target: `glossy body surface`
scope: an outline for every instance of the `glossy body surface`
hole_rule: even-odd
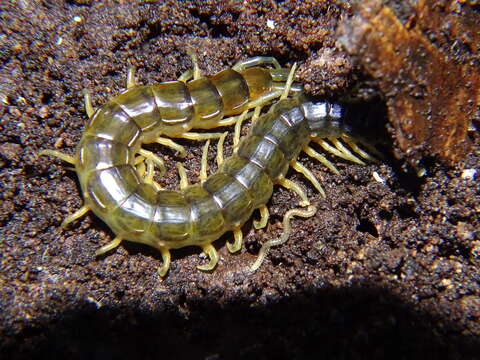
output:
[[[226,232],[238,228],[251,216],[253,211],[267,203],[273,191],[273,185],[283,179],[290,163],[310,140],[310,136],[328,136],[335,127],[341,126],[341,113],[338,106],[332,106],[328,103],[302,103],[296,99],[287,99],[279,102],[266,114],[257,119],[248,135],[243,138],[236,154],[226,160],[218,171],[201,184],[191,185],[180,191],[162,190],[158,192],[150,185],[143,182],[135,170],[133,163],[134,153],[144,138],[145,131],[137,122],[135,117],[129,115],[113,102],[102,108],[102,112],[113,112],[107,116],[93,118],[78,146],[76,166],[86,205],[98,216],[122,239],[148,244],[161,250],[165,250],[192,245],[201,246],[209,244]]]

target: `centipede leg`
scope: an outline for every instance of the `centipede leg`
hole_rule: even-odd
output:
[[[88,117],[91,118],[95,111],[92,105],[91,95],[87,89],[83,89],[84,100],[85,110]]]
[[[325,192],[321,185],[313,173],[307,168],[296,160],[294,160],[289,164],[291,165],[293,169],[300,173],[311,182],[313,186],[317,189],[322,196],[325,197]]]
[[[300,203],[299,201],[300,206],[306,206],[310,205],[310,202],[306,194],[302,188],[299,185],[292,181],[288,179],[284,178],[281,178],[278,183],[282,186],[286,188],[295,192],[301,199]]]
[[[243,233],[241,229],[242,228],[237,228],[233,230],[234,236],[234,243],[232,244],[228,242],[226,244],[227,248],[230,253],[234,253],[239,251],[242,247],[243,241]]]
[[[166,168],[164,163],[162,159],[150,151],[144,149],[140,149],[139,148],[138,153],[146,159],[148,159],[152,160],[154,164],[158,167],[162,175],[166,172]]]
[[[63,220],[61,227],[64,228],[69,224],[74,221],[80,218],[86,214],[90,209],[88,206],[84,205],[74,213]]]
[[[98,256],[103,254],[119,246],[123,239],[117,236],[109,243],[103,246],[97,250],[95,251],[95,255]]]
[[[185,168],[184,167],[182,163],[177,162],[176,165],[179,174],[180,180],[180,189],[185,189],[189,184],[188,179]]]
[[[327,159],[323,155],[319,153],[309,146],[304,146],[303,150],[307,155],[317,160],[328,168],[334,173],[337,175],[340,175],[340,173],[336,167]]]
[[[201,162],[201,167],[200,172],[199,179],[202,183],[207,179],[208,161],[208,151],[210,143],[210,138],[205,144],[203,148]]]
[[[136,86],[137,84],[135,79],[135,75],[136,69],[133,65],[128,68],[127,75],[126,85],[127,89],[129,89]]]
[[[46,149],[48,150],[42,150],[37,154],[40,156],[53,156],[61,159],[62,160],[75,166],[76,165],[76,161],[74,156],[68,155],[56,150]]]
[[[187,157],[186,156],[186,152],[185,148],[181,145],[168,138],[160,137],[154,138],[154,142],[164,146],[166,146],[178,152],[179,156],[183,158]]]
[[[353,155],[351,156],[338,149],[333,147],[324,140],[325,139],[314,138],[313,141],[320,145],[323,149],[339,157],[344,159],[361,165],[365,165],[365,163]]]
[[[217,154],[216,159],[218,169],[223,163],[224,159],[223,154],[223,146],[225,139],[228,134],[228,132],[224,132],[222,136],[220,138],[217,147]]]
[[[186,132],[182,134],[181,134],[175,137],[186,139],[188,140],[201,141],[211,139],[216,139],[220,138],[223,134],[224,133],[200,133],[190,132]]]
[[[268,241],[262,245],[257,258],[253,265],[252,265],[250,269],[253,273],[259,268],[267,255],[271,247],[281,245],[287,241],[289,236],[291,232],[291,221],[292,217],[296,216],[305,217],[303,218],[312,217],[316,213],[317,209],[315,206],[310,206],[306,209],[292,209],[286,212],[282,221],[283,227],[283,232],[280,238]]]
[[[203,265],[199,265],[196,267],[200,270],[205,271],[209,271],[215,268],[219,260],[219,257],[217,252],[215,248],[211,244],[207,244],[202,246],[202,249],[207,256],[209,257],[209,261],[207,264]]]
[[[267,206],[266,205],[262,205],[259,209],[261,217],[260,220],[253,220],[253,224],[255,228],[256,229],[260,229],[265,227],[268,221],[269,217],[269,211]]]
[[[146,171],[144,171],[144,178],[145,183],[151,185],[156,189],[154,190],[159,191],[163,188],[154,180],[154,164],[152,160],[150,159],[146,159],[145,164],[146,162]],[[139,174],[141,177],[142,175]]]
[[[294,78],[295,72],[297,67],[297,63],[294,63],[294,64],[291,69],[286,82],[284,90],[280,98],[280,100],[286,99],[291,89]]]
[[[281,66],[277,59],[273,57],[260,56],[256,56],[258,57],[255,57],[240,61],[235,64],[232,68],[233,70],[238,71],[243,70],[250,67],[259,66],[269,64],[267,65],[271,65],[275,68],[280,70]]]
[[[367,160],[376,163],[380,162],[379,161],[365,151],[364,151],[356,145],[357,139],[352,139],[349,135],[345,134],[342,134],[342,138],[352,149],[354,151],[362,157]],[[384,159],[384,155],[378,151],[375,147],[365,141],[360,140],[359,143],[367,149],[378,158],[380,159]]]
[[[188,49],[187,47],[187,53],[190,57],[192,62],[192,69],[187,70],[183,73],[182,73],[178,79],[178,81],[186,82],[191,79],[197,79],[201,77],[201,73],[200,69],[198,65],[198,61],[197,56],[193,49],[189,47]]]
[[[234,153],[236,153],[240,139],[240,133],[242,124],[248,112],[247,110],[242,113],[242,114],[238,116],[238,119],[235,125],[233,141],[233,148]]]
[[[159,248],[159,249],[161,253],[163,263],[162,266],[157,269],[157,272],[160,277],[164,277],[167,273],[169,269],[171,261],[171,255],[169,250],[165,248]]]

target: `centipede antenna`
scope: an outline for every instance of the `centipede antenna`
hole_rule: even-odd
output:
[[[205,144],[203,148],[201,162],[201,167],[200,171],[199,178],[202,183],[207,179],[208,173],[207,175],[208,163],[208,152],[210,144],[210,138]]]
[[[217,264],[219,260],[219,257],[217,252],[215,248],[212,244],[208,244],[201,246],[203,250],[203,252],[209,257],[209,261],[207,264],[203,265],[199,265],[196,267],[200,270],[205,271],[209,271],[214,269]]]
[[[105,245],[95,251],[95,255],[98,256],[103,254],[119,246],[123,239],[122,238],[117,236],[112,241]]]
[[[61,225],[62,228],[64,228],[68,226],[71,222],[75,221],[85,215],[90,209],[88,206],[84,205],[83,206],[71,215],[70,215],[64,219]]]
[[[311,205],[306,209],[297,208],[289,210],[285,214],[282,222],[283,226],[283,233],[279,238],[267,241],[262,246],[260,250],[257,258],[250,268],[250,272],[255,272],[262,264],[270,249],[272,247],[284,244],[287,241],[291,231],[291,220],[294,216],[308,218],[306,217],[311,217],[316,213],[317,209],[315,206]]]
[[[217,149],[217,153],[216,157],[217,167],[220,168],[224,161],[223,151],[224,149],[223,148],[224,142],[228,133],[229,132],[224,132],[222,136],[219,140],[218,142]]]
[[[269,217],[269,211],[267,206],[265,205],[263,205],[259,207],[260,214],[261,216],[260,220],[253,220],[253,224],[255,228],[256,229],[260,229],[265,227],[268,221]]]

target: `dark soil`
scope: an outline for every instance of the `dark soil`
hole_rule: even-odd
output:
[[[81,93],[84,87],[94,93],[94,105],[99,106],[123,89],[128,65],[137,65],[139,80],[144,83],[173,80],[192,65],[185,49],[191,45],[198,53],[202,71],[212,74],[242,59],[258,55],[276,56],[283,64],[299,63],[299,74],[311,96],[345,97],[363,73],[336,44],[335,33],[339,20],[353,11],[347,1],[291,1],[221,2],[170,1],[161,6],[138,1],[21,1],[0,5],[0,225],[0,312],[0,346],[3,359],[59,358],[64,359],[177,358],[181,359],[268,358],[468,359],[480,357],[480,198],[477,173],[480,166],[480,136],[472,131],[473,149],[465,160],[464,168],[445,168],[434,163],[422,179],[401,170],[401,163],[390,156],[380,165],[357,166],[329,155],[340,171],[339,177],[303,154],[299,159],[317,174],[328,195],[323,199],[305,179],[292,172],[289,177],[301,183],[319,209],[314,218],[293,220],[294,233],[286,244],[273,249],[255,275],[248,271],[262,243],[281,234],[281,219],[286,210],[297,206],[298,199],[289,191],[277,187],[269,204],[271,215],[267,229],[255,230],[250,221],[244,227],[245,245],[240,254],[230,255],[224,246],[231,233],[214,243],[222,259],[211,274],[195,269],[204,259],[194,247],[174,251],[171,270],[163,281],[156,272],[162,257],[154,249],[128,242],[100,258],[95,257],[94,250],[112,240],[113,233],[92,213],[64,230],[59,226],[63,218],[82,206],[75,174],[59,161],[35,155],[42,149],[55,148],[72,155],[86,121]],[[183,141],[190,153],[185,162],[192,182],[197,180],[202,145]],[[172,189],[179,185],[173,166],[178,159],[173,151],[159,147],[151,147],[165,158],[170,172],[161,182]],[[231,153],[231,137],[227,140],[226,154]],[[214,169],[214,152],[210,159]]]

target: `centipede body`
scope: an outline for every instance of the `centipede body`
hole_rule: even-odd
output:
[[[309,201],[299,186],[284,178],[290,165],[305,175],[315,184],[312,174],[295,161],[299,152],[307,149],[311,139],[334,138],[348,131],[343,119],[341,106],[324,101],[314,103],[299,97],[278,101],[268,113],[256,119],[248,135],[243,138],[236,152],[222,164],[218,171],[200,184],[190,185],[180,190],[157,190],[140,176],[135,167],[135,156],[142,144],[150,141],[160,134],[169,136],[180,135],[193,127],[207,129],[217,126],[223,115],[233,114],[248,107],[252,100],[272,91],[272,81],[264,69],[251,68],[241,72],[227,70],[210,79],[199,79],[188,83],[174,82],[148,86],[136,86],[111,100],[95,112],[87,125],[74,157],[70,160],[75,166],[85,204],[83,209],[91,210],[107,224],[117,236],[111,243],[101,248],[98,253],[106,252],[124,240],[146,244],[161,251],[164,263],[158,272],[163,276],[168,270],[170,262],[170,250],[192,245],[201,247],[210,257],[209,263],[198,267],[203,270],[211,270],[218,261],[218,254],[211,244],[227,231],[234,231],[235,244],[227,244],[230,251],[238,251],[242,244],[241,226],[249,219],[255,209],[263,209],[270,198],[275,184],[280,184],[297,192],[302,198],[303,205],[308,205]],[[311,216],[316,212],[313,206],[305,212],[300,211],[297,215]],[[205,94],[212,93],[214,87],[217,97],[208,98]],[[196,89],[199,80],[205,85]]]

